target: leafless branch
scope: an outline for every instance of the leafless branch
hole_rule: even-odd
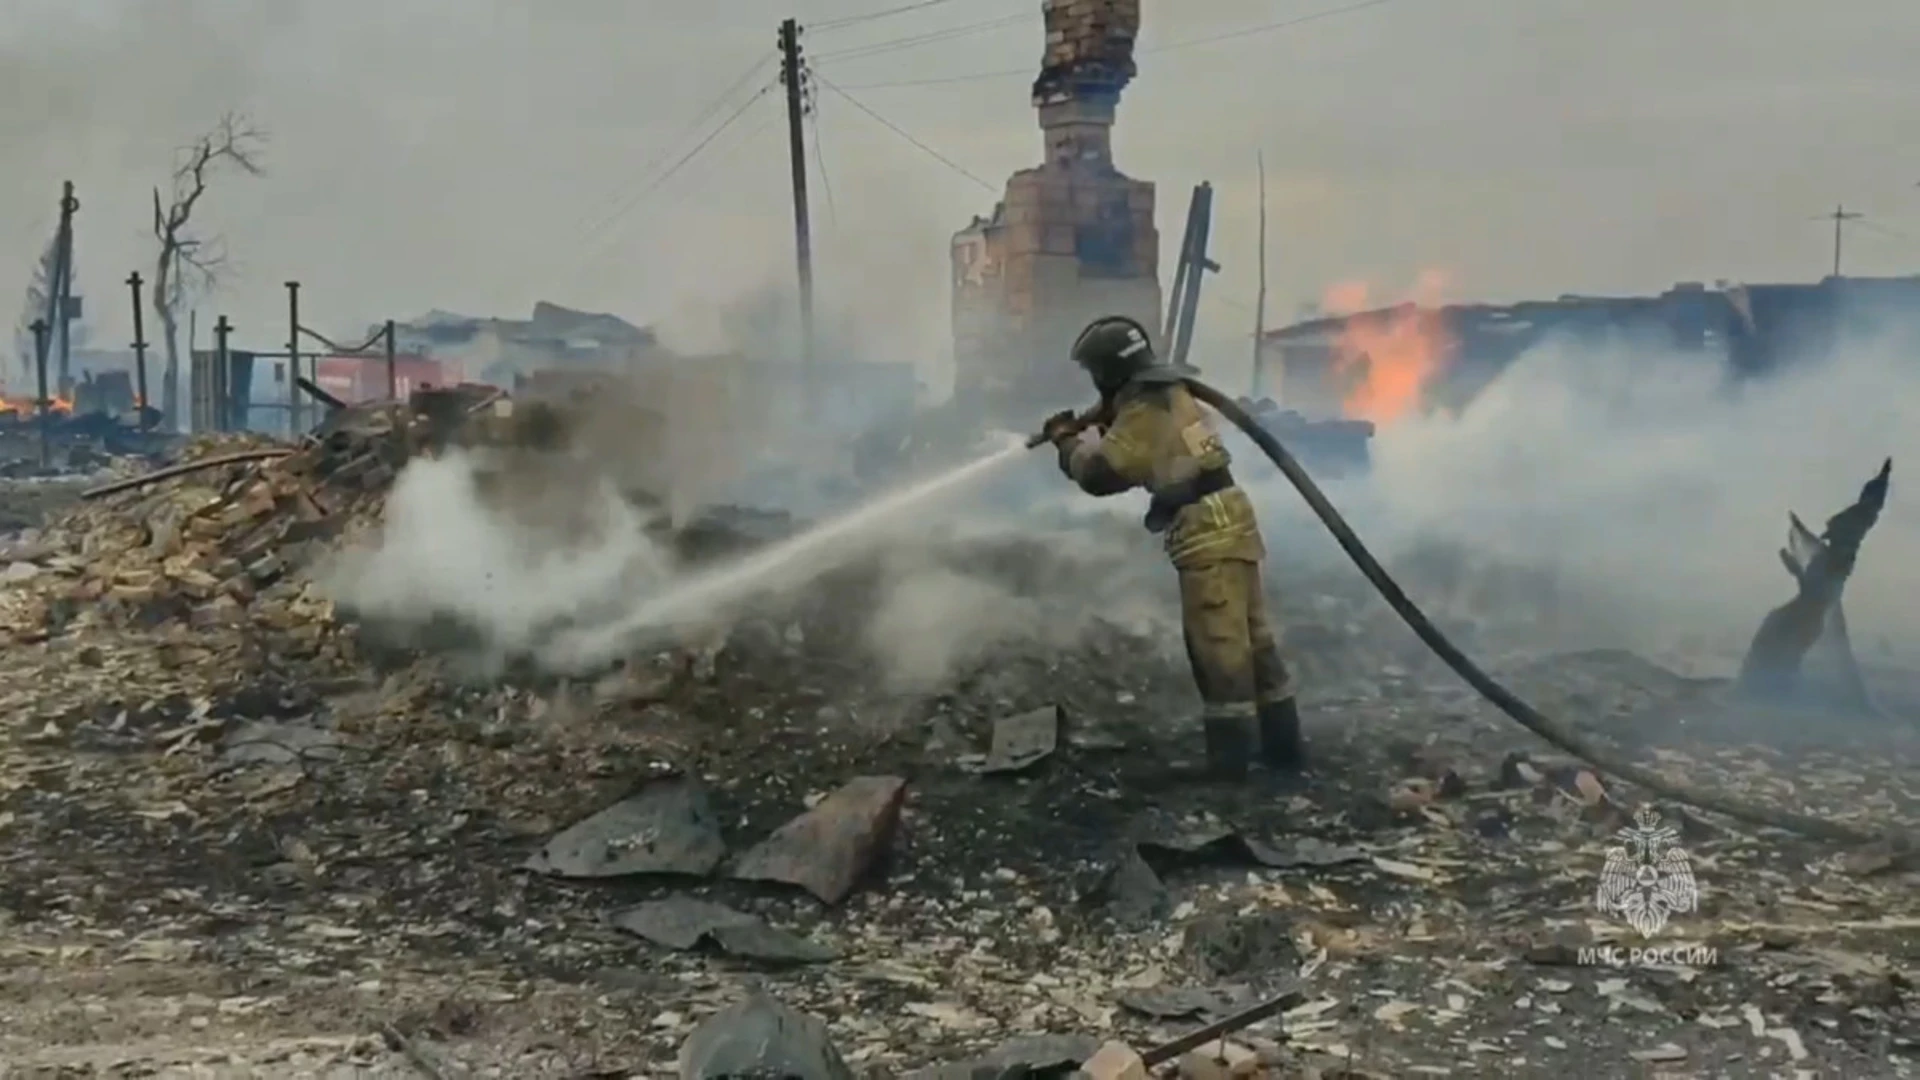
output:
[[[195,236],[192,230],[193,215],[213,176],[224,168],[256,177],[264,174],[261,158],[267,135],[237,113],[223,115],[214,128],[177,152],[167,191],[154,187],[152,232],[158,244],[151,302],[161,325],[166,358],[160,410],[176,424],[180,422],[180,355],[178,317],[189,292],[211,290],[227,260],[224,248],[217,237]]]
[[[194,237],[188,230],[197,205],[208,189],[211,177],[222,167],[232,167],[254,177],[266,173],[260,159],[267,139],[266,133],[238,114],[228,113],[209,132],[178,152],[170,184],[170,197],[164,197],[158,187],[153,192],[153,235],[161,243],[166,303],[176,303],[188,287],[188,275],[200,289],[211,287],[227,259],[219,239]]]

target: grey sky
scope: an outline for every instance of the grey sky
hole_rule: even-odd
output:
[[[792,254],[783,125],[771,93],[669,183],[636,201],[653,162],[713,98],[770,48],[781,16],[819,22],[896,5],[902,0],[551,0],[538,4],[505,0],[0,0],[0,136],[8,168],[0,172],[0,305],[20,294],[65,177],[79,185],[82,283],[99,311],[121,313],[127,271],[150,272],[148,187],[165,180],[171,149],[235,108],[272,131],[266,180],[226,177],[208,198],[206,224],[223,235],[238,264],[221,293],[197,306],[231,314],[247,344],[283,339],[282,281],[301,278],[310,323],[342,329],[434,308],[519,315],[540,298],[698,329],[721,304],[789,281]],[[1141,74],[1122,105],[1117,154],[1126,172],[1160,183],[1162,242],[1171,249],[1192,183],[1216,183],[1218,277],[1205,331],[1223,351],[1252,326],[1254,151],[1265,150],[1271,182],[1273,322],[1338,281],[1362,278],[1393,300],[1424,270],[1445,274],[1451,299],[1659,290],[1677,279],[1809,279],[1827,269],[1829,231],[1812,217],[1844,200],[1882,230],[1852,233],[1847,267],[1860,274],[1920,269],[1920,5],[1904,0],[1403,0],[1282,30],[1158,53],[1157,47],[1342,6],[1347,0],[1147,0]],[[825,91],[818,120],[827,177],[814,196],[823,302],[857,316],[878,351],[931,358],[945,347],[948,237],[995,197]],[[996,185],[1039,154],[1023,75],[905,87],[872,85],[1035,67],[1042,44],[1037,0],[957,0],[808,37],[824,74],[931,147]],[[830,53],[1005,17],[1014,21],[936,43],[835,59]]]

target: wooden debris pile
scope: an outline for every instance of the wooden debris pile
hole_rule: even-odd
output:
[[[177,466],[95,488],[86,502],[15,544],[9,554],[3,623],[15,641],[42,641],[91,624],[156,627],[179,619],[200,630],[262,623],[317,642],[326,635],[331,606],[295,573],[340,536],[377,520],[384,497],[411,450],[406,412],[389,406],[342,411],[319,433],[293,448],[255,436],[201,440],[189,445]]]

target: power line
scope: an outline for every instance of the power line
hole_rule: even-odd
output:
[[[615,226],[643,200],[657,190],[691,163],[721,135],[729,129],[772,89],[772,83],[764,86],[727,116],[725,120],[671,166],[652,181],[633,192],[614,213],[603,218],[594,232],[601,236],[601,243],[580,266],[589,265],[604,255],[616,238]]]
[[[815,60],[848,60],[868,57],[979,34],[1001,28],[1032,21],[1031,13],[1021,12],[983,21],[870,44],[817,55]]]
[[[999,189],[992,184],[966,169],[924,143],[891,121],[873,110],[833,83],[815,73],[816,80],[874,120],[931,157],[990,192],[998,193]]]
[[[1361,0],[1343,6],[1200,38],[1170,43],[1140,50],[1138,55],[1151,55],[1209,44],[1215,44],[1282,30],[1324,19],[1353,13],[1399,1],[1395,0]],[[1019,77],[1031,78],[1035,73],[1032,67],[1016,69],[1005,69],[954,76],[855,84],[850,85],[849,89],[886,89],[898,87],[927,86]]]
[[[601,233],[627,214],[643,199],[661,187],[710,145],[771,89],[771,84],[763,87],[743,103],[717,127],[666,170],[625,198],[613,213],[601,219],[592,232]]]
[[[720,167],[733,160],[745,147],[753,145],[758,139],[782,121],[783,117],[778,110],[768,110],[763,113],[759,122],[746,130],[739,138],[731,140],[726,146],[706,156],[690,167],[692,174],[698,175]],[[602,264],[618,247],[613,241],[613,234],[609,233],[598,249],[575,268],[574,274]]]
[[[826,20],[812,24],[809,29],[815,32],[831,30],[928,8],[951,2],[953,0],[918,0],[918,2],[910,3],[865,14]]]
[[[1399,1],[1395,0],[1361,0],[1356,3],[1210,36],[1167,44],[1144,50],[1144,54],[1155,54],[1197,46],[1218,43],[1272,32],[1327,18],[1348,14]]]
[[[730,160],[740,147],[751,144],[757,137],[763,134],[780,122],[782,118],[778,112],[770,112],[761,121],[752,128],[728,150],[722,152],[719,157],[713,159],[716,164]]]
[[[559,231],[566,241],[550,274],[558,278],[567,262],[567,254],[583,244],[588,244],[632,210],[635,205],[665,181],[662,177],[647,181],[673,151],[723,109],[730,100],[768,65],[771,56],[762,54],[709,103],[641,168],[628,178],[638,189],[618,183],[597,201],[600,211],[589,210],[575,219],[571,226]],[[764,87],[739,108],[742,112],[767,91]],[[685,166],[677,163],[673,171]],[[727,123],[737,119],[737,112]],[[707,138],[709,143],[716,132]]]
[[[858,84],[852,84],[849,89],[885,89],[899,87],[938,85],[1016,77],[1032,77],[1035,71],[1031,67],[1019,69],[1006,69],[958,76]]]
[[[660,149],[634,176],[635,181],[644,182],[644,178],[651,176],[674,151],[721,112],[729,101],[766,67],[772,59],[770,55],[762,54],[717,96],[701,109],[687,125],[669,141],[662,144]],[[609,208],[620,204],[622,197],[620,188],[616,187],[599,200],[602,214]],[[589,212],[576,221],[570,232],[578,236],[593,219],[593,213]],[[590,236],[606,225],[603,220],[599,226],[586,230],[584,235]],[[616,216],[625,211],[615,211]]]
[[[818,102],[814,101],[808,111],[808,118],[811,126],[813,147],[823,193],[827,204],[830,223],[837,227],[837,210],[825,162],[822,140],[820,135]],[[809,70],[809,74],[815,81],[819,77]]]
[[[694,159],[717,138],[726,131],[756,103],[773,88],[771,84],[761,89],[751,98],[744,102],[717,127],[653,182],[641,191],[639,198],[643,198],[663,185]]]
[[[1907,242],[1914,242],[1914,237],[1906,232],[1876,223],[1870,220],[1857,219],[1852,222],[1857,227],[1864,228],[1871,232],[1895,239]]]

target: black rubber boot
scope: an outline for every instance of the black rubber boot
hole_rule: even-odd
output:
[[[1202,717],[1205,745],[1207,774],[1214,779],[1236,781],[1245,779],[1257,749],[1257,734],[1255,718],[1242,715],[1207,715]]]
[[[1297,703],[1290,698],[1284,701],[1262,704],[1258,711],[1260,758],[1263,764],[1276,770],[1293,771],[1302,768],[1306,762]]]

